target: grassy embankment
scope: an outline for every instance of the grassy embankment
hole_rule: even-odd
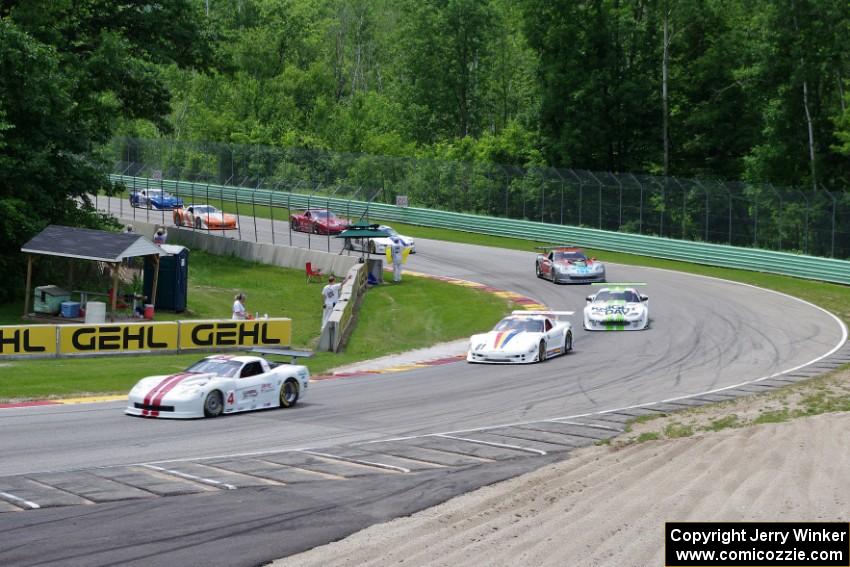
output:
[[[429,345],[437,342],[465,337],[489,327],[512,307],[507,301],[492,295],[428,279],[407,276],[400,285],[388,284],[372,288],[364,297],[357,327],[343,354],[320,353],[305,362],[315,375],[336,366]],[[241,290],[247,294],[247,309],[273,317],[290,317],[293,321],[293,346],[302,348],[313,346],[318,336],[321,320],[321,284],[305,284],[303,271],[285,269],[194,251],[190,258],[189,312],[179,315],[159,313],[156,320],[170,320],[180,318],[229,318],[234,293]],[[0,400],[74,396],[86,393],[124,393],[143,375],[179,372],[202,354],[121,356],[104,358],[9,361],[0,363]],[[20,303],[0,307],[0,324],[19,324]]]

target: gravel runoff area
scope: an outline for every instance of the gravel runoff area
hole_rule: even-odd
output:
[[[770,416],[804,411],[834,395],[839,407],[850,404],[850,368],[767,395],[752,396],[640,423],[609,444],[578,450],[566,460],[516,478],[476,490],[419,513],[365,529],[342,540],[272,563],[276,567],[361,566],[365,565],[490,566],[642,566],[663,564],[663,527],[665,521],[846,521],[850,498],[849,412],[828,413],[777,423],[751,424],[754,420],[769,421]],[[666,438],[684,427],[691,429],[687,437]],[[640,436],[662,438],[635,444],[634,440]],[[720,423],[737,425],[714,432]]]

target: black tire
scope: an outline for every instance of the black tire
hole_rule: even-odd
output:
[[[175,212],[173,215],[173,221],[176,226],[182,226],[182,224],[180,216]]]
[[[572,332],[568,331],[565,336],[563,350],[563,354],[565,355],[573,350],[573,339]]]
[[[194,223],[194,227],[197,229],[202,229],[202,222],[200,218],[195,218]]]
[[[216,390],[209,393],[205,399],[203,408],[205,417],[212,418],[218,417],[222,414],[224,409],[223,400],[223,396],[221,392]]]
[[[539,344],[538,353],[538,363],[544,362],[546,359],[546,347],[545,343],[542,339]]]
[[[535,265],[535,269],[536,277],[538,278],[542,278],[542,273],[540,269],[540,266],[539,262],[536,262]]]
[[[300,392],[300,388],[298,383],[295,379],[289,378],[282,385],[279,394],[279,403],[281,408],[287,408],[292,407],[297,404]]]
[[[375,254],[376,252],[376,246],[374,242],[375,241],[370,240],[369,243],[369,253]]]

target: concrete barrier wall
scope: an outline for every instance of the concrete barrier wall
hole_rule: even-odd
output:
[[[213,233],[171,226],[167,227],[168,235],[167,244],[176,244],[218,255],[231,255],[250,261],[283,267],[304,270],[307,262],[311,262],[314,268],[320,269],[323,274],[344,274],[358,262],[356,257],[342,255],[300,248],[238,240]],[[152,238],[158,224],[134,222],[133,225],[136,232]]]
[[[343,284],[340,299],[335,306],[321,334],[319,344],[319,350],[337,352],[342,348],[355,322],[354,314],[358,301],[366,289],[367,273],[366,265],[357,263],[349,270],[346,276],[347,280]]]

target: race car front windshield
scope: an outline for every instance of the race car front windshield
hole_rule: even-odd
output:
[[[329,218],[333,218],[334,217],[333,213],[331,213],[327,211],[323,211],[319,210],[321,211],[312,211],[311,214],[313,217],[321,219]]]
[[[579,260],[586,260],[586,256],[582,253],[577,251],[554,251],[554,260],[560,260],[565,261],[570,260],[574,261]]]
[[[211,206],[195,206],[192,210],[196,213],[213,213],[217,212],[215,208]]]
[[[152,191],[148,191],[148,196],[154,198],[159,198],[163,196],[162,192],[157,190],[150,190]]]
[[[539,319],[507,318],[499,322],[494,329],[496,331],[510,331],[543,332],[543,321]]]
[[[597,302],[619,301],[624,301],[628,303],[635,303],[640,302],[640,299],[634,291],[630,290],[603,290],[597,294],[596,299]]]
[[[218,376],[227,377],[236,377],[243,363],[227,360],[205,359],[198,362],[187,369],[188,372],[207,373],[212,373]]]

